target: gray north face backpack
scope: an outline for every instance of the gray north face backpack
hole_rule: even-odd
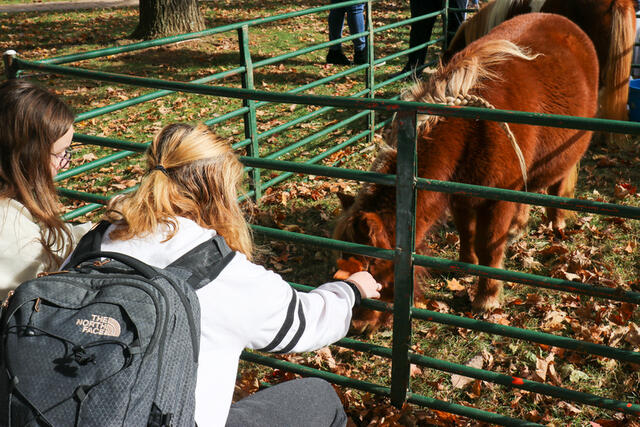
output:
[[[213,280],[235,255],[219,235],[196,247],[164,269],[155,268],[123,254],[96,251],[109,224],[103,221],[83,238],[62,271],[46,275],[21,284],[3,309],[0,321],[0,426],[96,426],[194,426],[195,387],[200,335],[200,309],[195,291]]]

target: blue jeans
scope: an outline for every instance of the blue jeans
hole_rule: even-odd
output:
[[[364,14],[364,3],[330,10],[328,19],[329,29],[329,40],[332,41],[341,38],[343,29],[345,13],[347,16],[347,21],[349,28],[351,34],[357,34],[365,31]],[[355,52],[365,49],[365,37],[360,37],[353,40]],[[341,50],[341,44],[330,46],[330,50]],[[339,3],[346,0],[331,0],[331,4]]]

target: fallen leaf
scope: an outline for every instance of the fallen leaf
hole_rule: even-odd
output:
[[[464,388],[470,383],[476,379],[456,374],[451,375],[451,381],[453,386],[460,389]],[[484,359],[482,355],[477,355],[464,365],[471,367],[479,369],[483,369]]]
[[[447,289],[453,291],[458,291],[465,290],[465,286],[461,284],[456,278],[445,281],[447,282]]]

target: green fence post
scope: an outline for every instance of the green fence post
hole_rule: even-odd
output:
[[[396,180],[396,236],[394,264],[394,301],[393,324],[391,401],[394,406],[401,407],[406,400],[409,383],[409,352],[411,344],[411,308],[413,301],[413,262],[412,255],[414,250],[415,230],[416,180],[416,111],[405,113],[400,113],[397,117],[399,127],[398,140]]]
[[[238,31],[239,46],[241,55],[241,65],[245,67],[245,71],[242,77],[242,88],[254,90],[254,84],[253,65],[250,54],[249,43],[249,29],[247,25],[243,25]],[[249,109],[244,115],[244,128],[245,138],[250,139],[251,143],[248,147],[248,156],[258,158],[260,157],[257,133],[256,106],[256,101],[251,99],[244,99],[243,106]],[[260,169],[254,167],[250,172],[250,191],[254,191],[254,196],[256,203],[260,200],[261,194]]]
[[[18,70],[14,63],[14,59],[17,54],[15,50],[6,50],[3,55],[3,60],[5,68],[5,73],[8,79],[13,79],[17,78]]]
[[[447,49],[448,45],[448,36],[449,4],[449,0],[445,0],[444,3],[444,7],[443,22],[442,33],[444,37],[443,46],[443,52]]]
[[[367,70],[367,80],[366,84],[369,91],[368,97],[371,99],[375,99],[375,82],[374,49],[374,37],[371,0],[368,0],[367,5],[367,25],[369,32],[367,38],[367,49],[369,66]],[[373,142],[375,133],[375,110],[370,110],[369,119],[369,128],[370,132],[369,139],[369,143]]]

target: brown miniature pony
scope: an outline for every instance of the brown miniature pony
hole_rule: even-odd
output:
[[[587,34],[594,44],[600,64],[600,78],[599,117],[617,120],[627,120],[628,84],[632,60],[633,47],[635,40],[635,17],[634,0],[492,0],[461,25],[443,57],[445,62],[471,42],[485,35],[498,24],[517,15],[533,12],[555,13],[566,17],[574,22]]]
[[[595,117],[597,105],[598,61],[593,44],[577,25],[560,15],[532,13],[518,16],[498,26],[486,36],[472,43],[433,74],[428,82],[418,82],[404,96],[404,100],[445,104],[490,105],[500,109],[588,117]],[[418,176],[425,178],[516,190],[524,189],[523,175],[530,192],[545,189],[551,194],[561,193],[572,170],[588,147],[592,132],[576,130],[517,124],[511,124],[505,129],[504,124],[488,121],[418,115],[417,134]],[[460,237],[460,261],[501,268],[510,225],[518,220],[519,203],[471,198],[419,190],[416,205],[416,231],[417,253],[425,248],[424,236],[449,207]],[[366,183],[353,200],[342,199],[345,210],[334,231],[334,238],[390,249],[395,246],[395,188]],[[340,269],[336,277],[366,268],[383,284],[382,298],[390,300],[393,293],[393,265],[391,261],[346,255],[337,262]],[[484,310],[499,306],[502,282],[480,276],[473,304],[475,309]],[[372,167],[373,172],[396,174],[396,149],[387,147],[382,149]],[[375,329],[388,318],[381,313],[368,311],[357,316],[353,326],[357,330]],[[548,218],[556,226],[563,226],[563,212],[557,209],[547,209]],[[522,172],[516,153],[515,140],[526,165],[526,175]],[[390,145],[395,146],[398,131],[392,127]]]

